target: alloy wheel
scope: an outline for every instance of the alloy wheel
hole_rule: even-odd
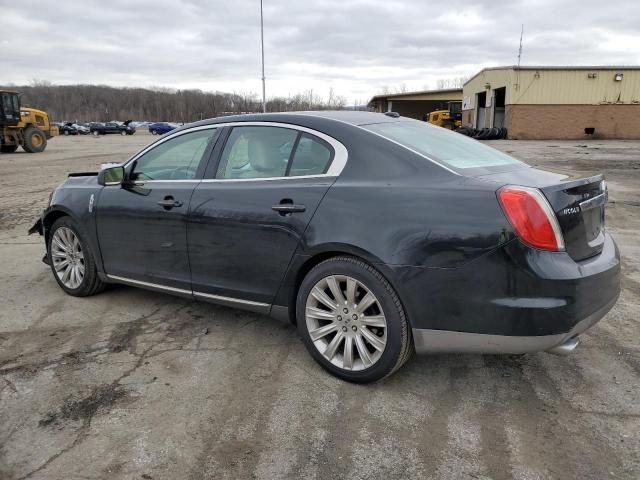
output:
[[[74,290],[78,288],[82,283],[85,273],[85,267],[84,256],[80,242],[77,235],[69,227],[60,227],[54,232],[51,243],[51,257],[55,273],[61,283],[68,288]]]
[[[317,282],[311,290],[307,298],[305,309],[306,326],[312,342],[317,350],[329,361],[336,366],[345,370],[356,371],[367,369],[379,360],[385,350],[387,339],[387,322],[380,303],[372,291],[361,282],[349,276],[343,275],[330,275]]]

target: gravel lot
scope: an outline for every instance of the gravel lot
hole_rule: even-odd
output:
[[[488,143],[530,163],[586,174],[604,171],[611,189],[607,220],[623,255],[623,290],[619,303],[607,317],[583,337],[583,344],[568,358],[542,353],[520,357],[467,355],[416,357],[391,379],[370,386],[347,385],[325,373],[310,359],[293,328],[263,316],[126,287],[115,287],[96,297],[81,299],[64,295],[41,260],[44,249],[41,237],[25,234],[47,201],[49,193],[69,172],[95,170],[101,162],[123,160],[154,138],[141,132],[131,137],[62,137],[53,139],[44,154],[0,154],[0,479],[165,479],[316,478],[575,479],[640,478],[640,141],[496,141]]]

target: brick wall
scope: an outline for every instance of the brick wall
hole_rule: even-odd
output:
[[[640,139],[640,105],[636,104],[632,105],[506,105],[506,126],[508,130],[508,137],[514,139],[580,139],[589,138],[584,132],[585,128],[592,127],[596,129],[593,138],[612,139]]]

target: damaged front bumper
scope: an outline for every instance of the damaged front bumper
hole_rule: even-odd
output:
[[[41,216],[28,231],[28,235],[31,235],[35,233],[39,233],[43,237],[45,233],[44,225]],[[50,266],[51,262],[49,257],[48,252],[45,252],[42,259],[43,263]]]

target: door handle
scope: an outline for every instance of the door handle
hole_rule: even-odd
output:
[[[156,203],[161,206],[166,210],[169,210],[175,207],[180,207],[184,204],[181,201],[175,200],[170,196],[168,196],[163,200]]]
[[[283,201],[279,204],[271,206],[272,210],[276,211],[280,213],[280,215],[285,216],[291,214],[291,213],[304,212],[306,211],[306,205],[295,204],[288,202]]]

